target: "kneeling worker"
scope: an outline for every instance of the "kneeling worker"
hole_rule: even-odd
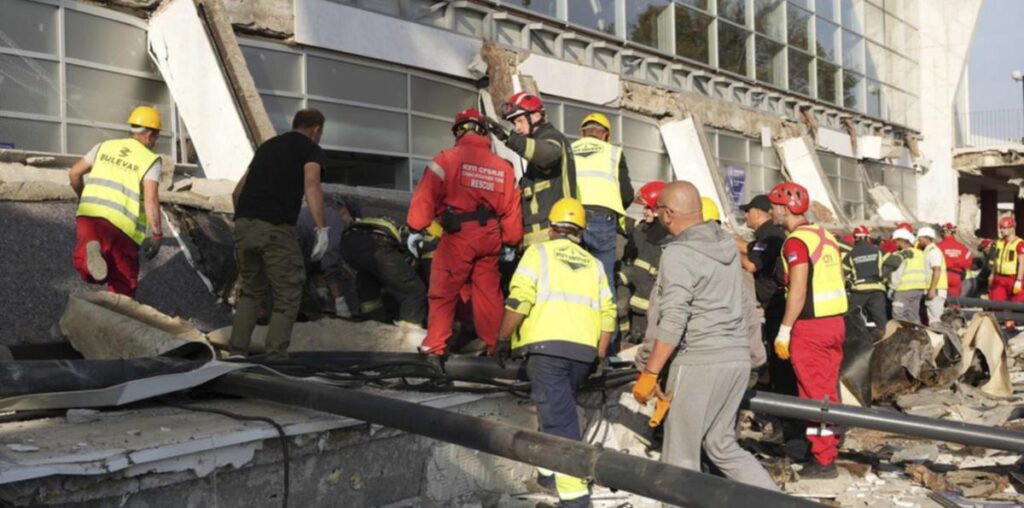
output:
[[[531,398],[536,405],[541,432],[575,440],[582,439],[574,394],[590,372],[595,360],[603,361],[615,326],[616,310],[602,264],[580,245],[580,235],[586,227],[585,212],[581,203],[573,198],[563,198],[554,204],[548,217],[550,224],[548,241],[531,245],[525,252],[512,278],[495,354],[500,365],[513,353],[527,356],[526,369],[532,387]],[[554,485],[558,492],[560,507],[587,507],[590,501],[587,480],[540,469],[538,482],[543,486]],[[518,331],[514,340],[508,338]]]

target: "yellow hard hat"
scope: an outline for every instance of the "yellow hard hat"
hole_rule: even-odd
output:
[[[576,199],[566,197],[559,200],[553,205],[549,214],[548,219],[551,224],[572,224],[582,229],[586,229],[586,221],[585,212],[582,204]]]
[[[702,217],[704,221],[713,220],[719,221],[721,218],[719,209],[716,203],[710,198],[702,195],[701,200],[701,205]]]
[[[135,126],[139,126],[157,130],[161,130],[161,116],[159,112],[155,107],[149,106],[137,106],[132,112],[128,119],[127,124]]]
[[[443,234],[443,229],[438,221],[434,220],[427,226],[426,231],[429,236],[436,238],[440,238]]]
[[[592,123],[596,123],[606,129],[610,134],[612,129],[611,124],[609,120],[606,116],[601,113],[594,112],[596,113],[591,113],[584,117],[580,124],[580,128],[583,129],[587,124]]]

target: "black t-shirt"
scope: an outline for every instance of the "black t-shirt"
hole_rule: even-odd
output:
[[[748,257],[756,268],[755,276],[755,290],[758,301],[764,303],[770,300],[781,288],[777,271],[781,268],[779,262],[781,250],[786,237],[784,230],[779,226],[768,220],[754,231],[754,240],[748,244]]]
[[[301,206],[304,193],[304,165],[309,162],[319,163],[322,173],[326,165],[326,158],[323,150],[308,137],[298,132],[290,131],[266,141],[258,148],[251,162],[245,184],[240,194],[235,214],[235,218],[247,218],[258,219],[275,225],[296,223]]]

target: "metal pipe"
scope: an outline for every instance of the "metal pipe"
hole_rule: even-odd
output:
[[[985,309],[1000,309],[1006,311],[1011,311],[1024,312],[1024,303],[1019,303],[1007,301],[996,301],[978,298],[973,298],[958,297],[954,298],[949,298],[946,303],[949,305],[953,304],[968,308],[973,307]]]
[[[748,391],[745,395],[741,406],[757,413],[795,419],[836,424],[844,426],[870,429],[911,436],[1021,453],[1024,453],[1024,433],[999,428],[897,413],[891,413],[875,409],[823,402],[764,392]]]
[[[373,394],[315,383],[236,371],[210,383],[208,387],[219,393],[260,399],[327,412],[397,429],[579,477],[592,479],[599,484],[675,505],[695,507],[748,506],[769,507],[818,506],[810,501],[658,462],[488,420]]]

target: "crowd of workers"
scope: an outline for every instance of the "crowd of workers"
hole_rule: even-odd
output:
[[[465,324],[499,363],[524,356],[542,431],[572,439],[581,439],[574,394],[583,381],[628,343],[642,343],[633,395],[642,405],[655,398],[675,403],[665,422],[663,461],[699,471],[702,451],[729,478],[776,490],[764,468],[736,442],[736,413],[751,378],[766,378],[771,391],[839,403],[837,388],[848,314],[881,328],[890,318],[917,323],[939,321],[947,298],[989,291],[989,298],[1023,301],[1024,247],[1011,216],[999,219],[999,241],[981,241],[979,260],[955,238],[955,226],[946,223],[941,238],[932,227],[901,224],[888,239],[874,238],[864,225],[842,240],[806,217],[812,200],[803,186],[788,181],[740,206],[754,239],[750,242],[725,230],[716,204],[688,182],[649,181],[634,194],[622,149],[610,143],[612,125],[600,112],[586,116],[580,126],[581,138],[573,143],[547,121],[540,97],[518,92],[501,106],[502,117],[512,128],[471,108],[457,114],[451,129],[456,143],[433,158],[413,194],[405,221],[364,215],[354,204],[324,198],[320,180],[327,161],[319,143],[327,119],[315,109],[298,111],[291,130],[260,144],[235,192],[234,241],[240,284],[230,342],[232,356],[247,357],[254,327],[269,307],[266,358],[284,358],[306,290],[307,273],[322,274],[337,317],[394,320],[439,369],[451,348],[456,320]],[[160,159],[152,150],[162,128],[158,111],[140,106],[130,115],[131,137],[101,142],[70,169],[70,181],[79,198],[74,265],[86,282],[105,283],[111,291],[133,297],[138,277],[139,255],[149,259],[158,253],[162,238],[158,189]],[[785,436],[809,443],[811,459],[801,477],[834,478],[839,428],[811,422],[796,435],[791,425]],[[588,506],[590,489],[583,479],[540,470],[536,484],[557,491],[561,506]],[[492,151],[492,135],[527,163],[519,180],[512,164]],[[635,202],[643,216],[628,220],[626,210]],[[754,291],[747,289],[744,271],[753,275]]]

